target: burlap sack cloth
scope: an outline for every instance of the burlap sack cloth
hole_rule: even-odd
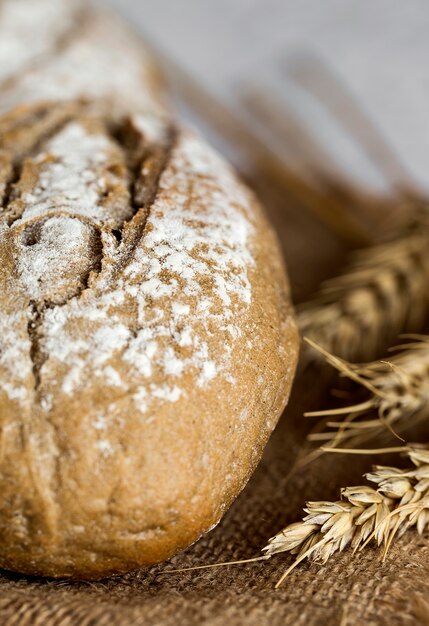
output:
[[[350,550],[335,556],[325,565],[302,563],[289,577],[279,590],[273,586],[294,557],[284,554],[259,563],[166,575],[169,569],[247,558],[257,555],[268,539],[285,525],[300,518],[305,500],[337,499],[340,486],[359,484],[372,459],[339,455],[325,456],[306,469],[285,480],[310,424],[303,411],[327,405],[328,396],[324,382],[317,370],[311,370],[298,377],[289,406],[267,448],[263,460],[247,487],[216,529],[169,563],[96,583],[75,583],[28,578],[4,572],[0,575],[0,626],[174,626],[178,625],[245,626],[384,626],[429,624],[429,538],[410,531],[394,543],[385,562],[380,563],[380,551],[372,547],[353,557]],[[281,211],[273,215],[287,254],[295,293],[302,297],[323,274],[329,273],[342,260],[342,250],[324,229],[288,204],[282,204]],[[388,457],[377,461],[397,462],[397,458]]]

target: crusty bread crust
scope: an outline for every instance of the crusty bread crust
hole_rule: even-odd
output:
[[[296,364],[298,343],[284,268],[276,238],[254,198],[220,157],[197,137],[171,123],[152,107],[123,114],[118,107],[107,113],[106,100],[87,100],[81,99],[20,105],[0,117],[0,410],[0,566],[25,573],[94,579],[161,561],[194,541],[217,522],[247,481],[288,398]]]

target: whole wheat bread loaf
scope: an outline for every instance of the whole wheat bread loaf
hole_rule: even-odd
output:
[[[111,17],[66,1],[28,0],[4,0],[0,11],[0,58],[14,59],[0,78],[0,336],[0,566],[24,573],[94,579],[165,560],[215,525],[248,480],[286,402],[294,374],[298,344],[285,273],[277,240],[254,197],[212,148],[173,121],[165,111],[154,65],[134,36]],[[44,32],[27,46],[22,15],[26,6]]]

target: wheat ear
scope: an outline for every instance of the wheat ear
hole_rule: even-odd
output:
[[[319,426],[307,436],[309,441],[324,443],[324,448],[353,447],[378,435],[387,429],[396,435],[420,419],[429,415],[429,336],[415,336],[415,341],[399,347],[399,352],[388,361],[382,361],[361,365],[348,363],[328,353],[311,342],[314,348],[322,351],[328,362],[338,370],[340,374],[349,378],[365,388],[369,396],[363,401],[355,405],[323,411],[310,412],[305,415],[313,417],[334,418],[324,424],[324,430]]]
[[[427,318],[429,310],[429,254],[429,222],[427,212],[423,213],[397,237],[388,243],[370,247],[357,254],[352,262],[343,274],[326,283],[314,300],[301,306],[298,319],[302,335],[307,336],[328,351],[352,362],[373,360],[379,356],[404,332],[420,332]]]
[[[383,560],[394,538],[413,526],[421,534],[429,524],[429,450],[418,446],[404,448],[413,465],[405,470],[393,467],[375,466],[372,472],[366,475],[367,480],[377,484],[377,488],[366,486],[347,487],[341,491],[341,499],[335,502],[309,502],[304,510],[307,514],[301,522],[291,524],[272,538],[263,550],[269,556],[283,552],[290,552],[298,556],[295,562],[283,575],[278,586],[296,565],[307,558],[324,563],[335,553],[343,550],[349,544],[355,551],[362,548],[373,538],[378,545],[384,545]]]

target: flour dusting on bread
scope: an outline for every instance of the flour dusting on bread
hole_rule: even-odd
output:
[[[102,274],[99,278],[102,290],[97,289],[97,279],[81,298],[68,302],[63,308],[46,311],[44,325],[45,345],[49,359],[44,368],[57,367],[58,361],[65,365],[63,392],[74,393],[93,376],[102,380],[107,375],[122,384],[125,379],[138,407],[143,413],[154,399],[174,402],[181,396],[180,381],[184,375],[194,371],[198,385],[205,386],[217,375],[228,372],[234,341],[241,335],[245,318],[252,296],[247,271],[254,263],[248,241],[254,229],[249,219],[246,195],[241,190],[234,195],[224,190],[233,184],[232,173],[209,148],[202,148],[198,139],[186,132],[181,138],[161,179],[158,195],[150,211],[143,236],[125,267],[107,288],[108,278]],[[74,334],[75,327],[91,329],[81,343]],[[133,312],[128,329],[123,323],[123,305]],[[223,340],[215,342],[208,340],[215,331]]]

